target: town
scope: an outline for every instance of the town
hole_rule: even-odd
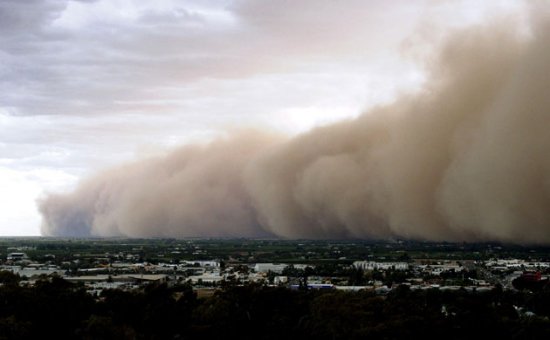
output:
[[[82,286],[92,295],[99,296],[104,289],[138,290],[146,283],[166,283],[170,286],[181,284],[189,285],[202,296],[208,296],[224,285],[254,283],[298,289],[330,289],[350,291],[364,290],[384,294],[401,285],[409,286],[412,290],[438,289],[443,290],[489,291],[497,287],[504,289],[517,289],[518,285],[547,283],[550,270],[549,249],[544,247],[494,244],[432,243],[405,241],[338,241],[235,239],[99,239],[7,238],[0,241],[0,250],[4,261],[0,270],[9,271],[21,278],[20,285],[31,285],[37,280],[48,278],[54,275]]]
[[[351,339],[355,338],[396,339],[421,337],[425,339],[462,339],[472,336],[505,339],[535,339],[550,333],[549,251],[548,247],[487,243],[432,243],[397,240],[373,241],[349,240],[201,239],[49,238],[0,238],[0,256],[3,263],[0,269],[0,339],[33,339],[46,336],[63,339],[216,339],[221,337],[248,339]]]

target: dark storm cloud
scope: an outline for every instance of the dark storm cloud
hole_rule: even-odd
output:
[[[392,104],[373,108],[356,119],[329,125],[289,139],[249,131],[237,133],[206,146],[185,146],[161,158],[148,159],[118,167],[87,179],[72,193],[47,196],[38,202],[43,218],[42,232],[46,235],[80,234],[85,235],[170,236],[249,236],[272,235],[290,238],[381,238],[394,237],[430,240],[469,241],[487,240],[526,243],[550,243],[550,160],[548,156],[550,120],[550,47],[550,22],[546,16],[533,25],[530,38],[521,35],[510,25],[495,25],[465,29],[453,35],[442,44],[438,57],[429,63],[429,78],[423,90],[414,95],[404,95]]]
[[[188,236],[261,236],[272,235],[257,224],[249,196],[245,189],[242,176],[244,168],[254,155],[274,138],[254,132],[248,132],[227,140],[219,140],[207,146],[188,146],[181,148],[166,156],[134,163],[105,172],[96,177],[82,183],[73,195],[50,195],[40,203],[40,210],[44,214],[43,233],[50,235],[124,235],[136,237],[153,236],[183,237]]]

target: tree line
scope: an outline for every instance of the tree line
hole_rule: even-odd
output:
[[[550,290],[542,289],[535,292],[521,291],[504,291],[499,287],[489,292],[469,293],[465,290],[451,291],[429,290],[413,291],[403,285],[383,296],[366,291],[356,292],[305,290],[293,290],[282,287],[270,287],[257,284],[241,285],[226,284],[211,297],[200,299],[190,286],[183,284],[170,287],[165,284],[151,284],[137,291],[104,290],[98,298],[88,294],[83,287],[72,284],[58,277],[40,280],[33,286],[19,286],[17,275],[2,273],[0,277],[0,339],[32,339],[50,337],[61,339],[203,339],[226,338],[253,339],[396,339],[416,337],[427,339],[443,338],[450,339],[481,338],[520,339],[543,338],[550,335]]]

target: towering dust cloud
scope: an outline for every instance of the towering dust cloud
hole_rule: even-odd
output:
[[[289,238],[382,238],[391,237],[442,241],[498,241],[524,243],[550,243],[550,23],[541,19],[529,37],[520,36],[511,30],[494,26],[489,29],[468,29],[454,35],[443,44],[437,60],[429,65],[429,79],[420,93],[401,97],[392,104],[370,110],[356,119],[318,128],[291,139],[249,131],[236,133],[205,146],[185,146],[165,156],[139,161],[103,172],[82,182],[74,192],[62,195],[52,194],[38,201],[43,218],[42,234],[47,235],[108,236],[112,235],[181,237],[200,236],[277,236]]]

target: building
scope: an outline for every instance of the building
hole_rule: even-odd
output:
[[[7,260],[12,261],[28,260],[28,256],[24,253],[17,252],[19,253],[9,253],[7,256]]]
[[[282,274],[283,270],[288,266],[286,264],[282,264],[264,263],[258,263],[254,266],[254,270],[258,273],[265,273],[269,271],[279,274]]]
[[[353,263],[355,267],[360,269],[367,270],[381,269],[383,270],[392,269],[401,270],[405,270],[409,268],[409,264],[405,262],[384,262],[364,261],[357,261]]]

